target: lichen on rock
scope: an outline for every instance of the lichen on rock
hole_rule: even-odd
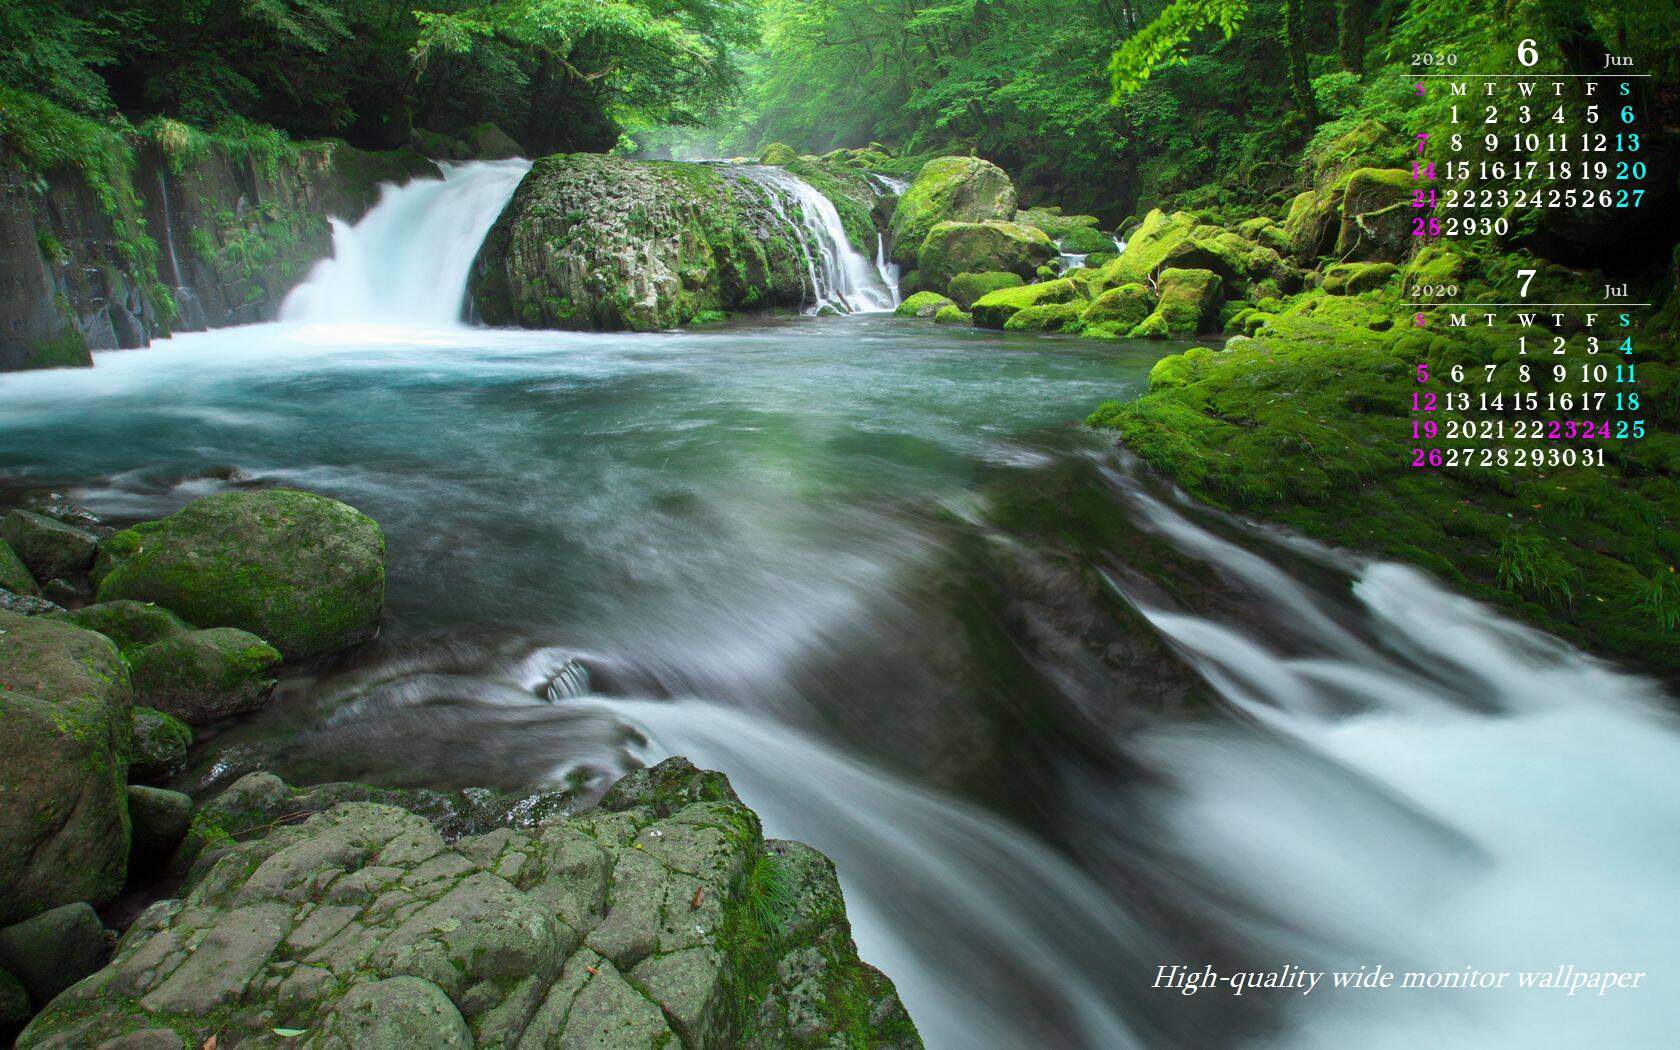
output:
[[[380,526],[353,508],[322,496],[292,490],[230,491],[202,498],[165,518],[136,525],[104,541],[94,568],[99,603],[125,599],[154,602],[201,628],[231,627],[250,632],[291,659],[318,656],[369,639],[376,633],[384,601],[385,545]]]
[[[632,160],[589,154],[567,154],[538,160],[488,235],[473,266],[470,289],[479,313],[489,323],[566,329],[647,331],[674,328],[711,311],[800,306],[808,295],[808,263],[781,199],[733,166]]]
[[[309,1047],[467,1046],[762,1047],[845,1045],[916,1048],[921,1042],[889,979],[858,959],[832,865],[808,846],[763,840],[757,818],[735,795],[726,778],[674,758],[624,778],[592,810],[517,830],[505,827],[451,841],[426,819],[394,805],[346,801],[295,824],[261,828],[254,837],[218,842],[197,863],[180,899],[156,902],[133,926],[110,965],[55,1000],[20,1036],[24,1049],[95,1046],[122,1033],[146,1030],[188,1046],[269,1038],[275,1029],[299,1030]]]

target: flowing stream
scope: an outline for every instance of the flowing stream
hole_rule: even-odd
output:
[[[294,779],[598,791],[632,764],[678,753],[727,772],[772,834],[810,841],[837,861],[862,953],[894,978],[932,1047],[1665,1047],[1680,1024],[1680,734],[1665,690],[1510,622],[1406,568],[1358,558],[1197,507],[1075,422],[1100,401],[1138,390],[1166,345],[1085,342],[909,322],[876,314],[753,321],[699,333],[595,334],[488,330],[459,323],[466,265],[522,169],[513,163],[463,165],[386,195],[286,305],[286,322],[181,336],[142,351],[100,353],[95,369],[0,375],[0,468],[33,484],[56,484],[112,519],[153,517],[229,485],[297,485],[347,500],[382,522],[391,554],[383,635],[351,659],[287,678],[271,706],[200,748],[181,786],[205,792],[257,767]],[[1602,996],[1545,990],[1180,991],[1154,988],[1158,967],[1343,970],[1381,965],[1399,971],[1644,970],[1644,984]]]

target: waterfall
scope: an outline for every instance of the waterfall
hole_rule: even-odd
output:
[[[1089,253],[1070,253],[1065,250],[1062,239],[1057,239],[1055,243],[1059,254],[1057,260],[1059,269],[1064,272],[1084,267]]]
[[[873,172],[869,172],[868,177],[878,196],[888,195],[893,196],[902,196],[911,184],[906,180]]]
[[[896,274],[879,265],[880,245],[875,264],[851,246],[836,208],[830,200],[805,181],[777,166],[743,165],[734,169],[764,188],[777,215],[788,225],[803,253],[811,295],[805,312],[818,313],[826,308],[841,312],[876,312],[891,310],[897,303]]]
[[[442,179],[418,179],[403,185],[385,184],[377,204],[355,225],[333,219],[333,256],[317,264],[305,282],[287,297],[280,311],[281,320],[312,322],[386,322],[413,325],[452,325],[462,322],[468,273],[481,243],[531,164],[517,159],[440,164]]]
[[[186,285],[186,277],[179,261],[173,233],[173,220],[169,185],[165,169],[161,166],[158,171],[159,196],[163,212],[163,236],[174,284],[174,290],[177,312],[174,328],[181,331],[192,330],[202,330],[206,327],[203,310],[193,290]]]

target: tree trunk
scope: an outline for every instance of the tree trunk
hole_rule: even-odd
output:
[[[1337,8],[1338,22],[1338,49],[1341,66],[1344,70],[1362,74],[1365,39],[1368,33],[1370,4],[1368,0],[1338,0]]]
[[[1307,74],[1307,47],[1305,37],[1305,13],[1303,9],[1304,0],[1284,0],[1282,30],[1290,89],[1301,112],[1310,126],[1315,126],[1319,122],[1316,104]]]

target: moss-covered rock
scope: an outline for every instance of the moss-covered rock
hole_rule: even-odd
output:
[[[1102,292],[1086,306],[1082,321],[1087,325],[1108,324],[1121,331],[1128,331],[1145,320],[1154,309],[1155,298],[1147,287],[1139,283],[1129,283]]]
[[[1009,272],[1025,278],[1033,276],[1040,267],[1056,257],[1056,247],[1041,230],[1009,222],[988,221],[984,222],[944,222],[934,225],[919,250],[917,268],[923,280],[933,287],[945,286],[960,273]]]
[[[767,145],[760,153],[758,159],[760,164],[783,166],[793,163],[799,159],[798,153],[790,146],[784,143],[777,142]]]
[[[1270,292],[1282,290],[1292,293],[1301,287],[1302,279],[1298,270],[1272,249],[1249,240],[1233,232],[1212,226],[1197,226],[1179,243],[1167,251],[1162,261],[1162,268],[1207,269],[1221,276],[1224,295],[1235,297],[1247,294],[1264,283]]]
[[[1347,261],[1383,260],[1397,262],[1405,258],[1411,246],[1411,221],[1416,210],[1410,205],[1415,182],[1410,172],[1403,169],[1361,168],[1348,175],[1341,187],[1341,221],[1335,248],[1338,258]]]
[[[28,510],[13,510],[0,520],[0,537],[23,562],[35,579],[40,580],[71,576],[83,572],[92,564],[98,545],[98,538],[86,530]]]
[[[895,309],[895,315],[902,317],[918,317],[923,318],[932,317],[942,306],[951,305],[952,301],[946,296],[930,291],[918,291],[905,298]]]
[[[17,978],[0,967],[0,1035],[20,1029],[33,1013],[27,992]]]
[[[1331,265],[1324,272],[1322,287],[1326,294],[1337,295],[1353,295],[1379,288],[1390,281],[1399,272],[1398,267],[1390,263],[1348,263]]]
[[[763,839],[757,817],[737,799],[726,778],[674,759],[624,778],[590,811],[453,838],[416,813],[388,804],[343,801],[298,823],[271,822],[211,843],[187,876],[183,899],[157,902],[133,925],[111,964],[54,1001],[21,1035],[18,1047],[97,1046],[120,1034],[146,1028],[196,1048],[212,1035],[228,1046],[270,1040],[276,1028],[304,1030],[321,1046],[729,1046],[760,1047],[846,1045],[917,1048],[921,1041],[888,979],[858,959],[833,865],[809,847]]]
[[[1081,300],[1061,303],[1048,303],[1024,307],[1010,316],[1003,326],[1005,330],[1056,333],[1076,333],[1081,327],[1085,305]]]
[[[928,161],[898,201],[890,225],[893,258],[902,265],[911,266],[929,232],[939,223],[948,221],[969,222],[1012,219],[1016,209],[1016,191],[1007,174],[991,163],[975,157],[943,157]]]
[[[935,324],[951,324],[966,325],[972,323],[972,315],[964,311],[954,304],[941,307],[934,317]]]
[[[15,594],[29,596],[40,596],[40,591],[38,583],[22,560],[4,540],[0,538],[0,588]]]
[[[1032,208],[1017,210],[1013,221],[1041,229],[1054,240],[1081,235],[1081,232],[1095,232],[1100,225],[1100,219],[1091,215],[1064,215],[1059,206],[1036,206]],[[1105,246],[1112,247],[1112,242],[1103,236]]]
[[[197,726],[230,716],[256,710],[267,702],[276,683],[270,675],[282,660],[281,653],[256,636],[240,629],[224,627],[177,633],[129,654],[137,702]]]
[[[647,331],[674,328],[705,312],[801,305],[807,298],[807,262],[786,213],[788,205],[738,167],[627,159],[589,154],[546,157],[534,164],[485,240],[474,263],[469,287],[481,316],[490,323],[553,328]],[[842,220],[867,226],[873,197],[859,180],[865,202],[835,201]],[[826,188],[840,193],[839,176]]]
[[[1271,249],[1281,256],[1290,256],[1293,252],[1293,244],[1285,228],[1268,216],[1260,216],[1243,221],[1237,225],[1236,232],[1244,238]]]
[[[1330,251],[1338,231],[1335,194],[1328,190],[1308,190],[1299,194],[1291,201],[1283,226],[1283,232],[1288,242],[1288,252],[1300,265],[1311,265],[1314,260]]]
[[[524,155],[524,148],[510,135],[494,123],[486,122],[469,128],[459,136],[474,159],[493,160],[517,158]]]
[[[1196,225],[1195,217],[1186,211],[1168,215],[1158,208],[1150,211],[1141,224],[1127,240],[1125,251],[1100,269],[1104,288],[1126,283],[1148,283],[1165,263],[1168,253],[1187,239]]]
[[[320,655],[369,639],[377,632],[384,599],[385,549],[383,532],[370,518],[335,500],[294,490],[244,490],[203,497],[165,519],[140,524],[113,536],[104,543],[95,570],[101,603],[125,598],[158,603],[201,627],[236,627],[261,637],[291,660]]]
[[[1427,293],[1434,300],[1447,298],[1439,289],[1460,286],[1470,274],[1469,260],[1461,253],[1445,246],[1432,244],[1424,247],[1408,262],[1405,269],[1404,284],[1408,289],[1414,286],[1428,286],[1438,290]],[[1412,297],[1408,291],[1407,298]]]
[[[169,636],[193,630],[192,626],[168,610],[153,603],[130,600],[116,600],[85,606],[77,610],[56,614],[56,618],[105,635],[123,650],[151,644]]]
[[[978,273],[966,272],[956,274],[948,283],[948,295],[960,308],[967,310],[976,301],[985,295],[1000,288],[1016,287],[1025,283],[1021,276],[1012,272],[991,271]]]
[[[126,872],[129,829],[124,793],[131,718],[131,689],[127,666],[113,643],[101,635],[43,617],[26,617],[0,612],[0,771],[0,907],[0,923],[13,923],[58,905],[78,901],[106,904],[121,890]]]
[[[1114,241],[1093,226],[1075,226],[1055,239],[1060,250],[1066,253],[1087,255],[1098,252],[1113,251]]]
[[[95,910],[83,901],[58,907],[0,931],[0,968],[14,975],[25,988],[32,1003],[39,1008],[79,981],[99,970],[110,959],[114,938],[106,932]]]
[[[1213,330],[1222,296],[1220,276],[1208,270],[1168,268],[1159,275],[1159,300],[1153,312],[1130,334],[1134,338],[1161,338],[1192,335]]]
[[[194,810],[193,799],[185,793],[145,786],[129,786],[127,793],[132,832],[130,859],[130,875],[142,876],[160,871],[184,839],[192,822]]]
[[[134,708],[128,771],[130,783],[155,785],[169,780],[184,769],[194,738],[193,730],[179,719],[160,711],[143,706]]]
[[[1001,329],[1015,313],[1029,306],[1080,301],[1084,298],[1081,289],[1071,279],[1064,278],[1049,282],[996,289],[976,300],[971,310],[976,326]]]
[[[1414,443],[1402,421],[1422,363],[1436,376],[1449,376],[1452,366],[1515,361],[1515,343],[1507,330],[1396,323],[1395,304],[1380,291],[1357,296],[1307,294],[1258,312],[1252,340],[1232,340],[1221,353],[1162,361],[1146,396],[1099,407],[1091,422],[1117,428],[1129,447],[1203,501],[1284,523],[1331,543],[1419,564],[1455,588],[1602,651],[1670,673],[1680,667],[1680,644],[1672,626],[1678,588],[1668,567],[1680,561],[1680,455],[1662,430],[1643,441],[1611,443],[1605,466],[1534,470],[1528,467],[1419,469],[1412,466]],[[1490,389],[1472,366],[1463,389],[1514,394],[1544,390],[1544,384],[1519,385],[1512,375]],[[1584,352],[1584,336],[1572,336],[1572,352]]]
[[[895,310],[896,316],[925,318],[933,317],[944,307],[954,305],[950,298],[931,291],[919,291],[903,300]]]

